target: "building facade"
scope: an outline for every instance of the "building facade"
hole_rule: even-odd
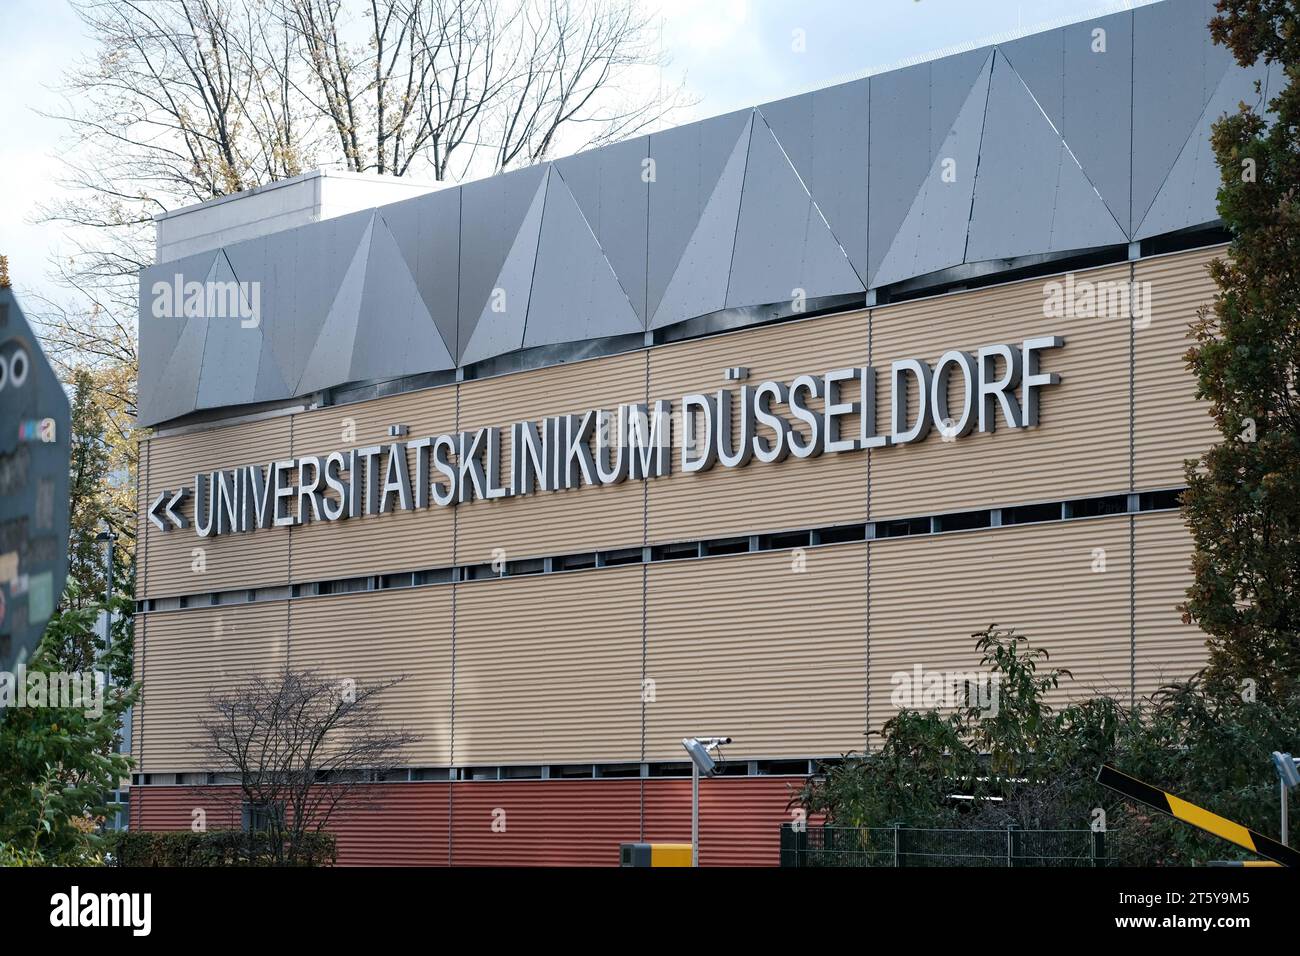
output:
[[[1204,34],[1212,3],[1172,0],[914,66],[452,189],[213,246],[146,270],[141,279],[141,419],[155,429],[141,450],[136,667],[144,691],[133,722],[132,824],[150,830],[227,822],[200,745],[207,693],[253,674],[306,667],[360,683],[403,677],[385,696],[385,714],[419,735],[400,774],[375,786],[379,807],[337,821],[342,863],[615,865],[620,841],[689,839],[688,735],[732,735],[725,774],[702,786],[701,862],[774,865],[789,797],[819,760],[858,750],[897,709],[908,674],[975,670],[974,631],[1012,625],[1072,674],[1058,700],[1107,693],[1129,702],[1201,666],[1204,637],[1175,610],[1189,578],[1190,539],[1176,508],[1185,465],[1216,438],[1183,360],[1188,324],[1214,294],[1205,265],[1224,248],[1212,202],[1217,173],[1204,138],[1210,122],[1270,75],[1233,66]],[[212,289],[232,291],[227,312],[213,311]],[[207,308],[185,309],[194,282]]]

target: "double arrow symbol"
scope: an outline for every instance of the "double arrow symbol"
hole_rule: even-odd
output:
[[[188,493],[188,489],[183,488],[173,494],[164,489],[148,509],[148,516],[160,531],[169,531],[173,528],[186,528],[189,523],[185,517],[175,510],[183,501]]]

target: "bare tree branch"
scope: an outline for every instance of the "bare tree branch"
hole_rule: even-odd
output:
[[[234,688],[213,692],[203,725],[206,736],[205,751],[211,769],[236,777],[240,786],[216,791],[232,809],[252,810],[260,827],[268,830],[278,863],[295,865],[307,834],[325,831],[341,813],[378,808],[381,793],[372,784],[385,778],[405,761],[407,748],[422,738],[386,721],[380,702],[381,694],[403,681],[402,677],[363,685],[332,679],[316,672],[285,670],[273,676],[253,676]]]

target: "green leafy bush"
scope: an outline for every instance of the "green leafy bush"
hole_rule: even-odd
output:
[[[1246,853],[1185,824],[1131,803],[1095,782],[1103,762],[1262,833],[1278,832],[1277,782],[1268,757],[1273,749],[1293,750],[1300,737],[1300,693],[1280,687],[1267,701],[1217,691],[1199,678],[1165,686],[1132,708],[1104,695],[1053,708],[1046,697],[1071,675],[1061,669],[1039,669],[1048,656],[1014,631],[991,628],[974,635],[984,671],[998,677],[999,705],[992,715],[976,707],[901,711],[869,736],[878,740],[866,751],[823,766],[791,802],[839,827],[872,828],[899,825],[917,828],[1071,830],[1103,825],[1115,839],[1109,841],[1111,858],[1126,864],[1175,865],[1247,857]]]
[[[109,795],[132,770],[130,756],[117,752],[123,716],[139,692],[131,682],[131,601],[123,595],[114,596],[111,606],[116,616],[112,648],[105,647],[95,621],[105,605],[93,602],[75,607],[75,587],[71,585],[60,610],[51,619],[35,653],[26,665],[27,674],[43,673],[105,671],[114,677],[105,689],[102,707],[0,707],[0,865],[99,865],[103,851],[99,828],[114,809],[108,802]]]

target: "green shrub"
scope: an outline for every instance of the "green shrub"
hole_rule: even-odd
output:
[[[277,865],[270,833],[218,830],[199,832],[185,830],[156,832],[140,831],[120,831],[109,838],[110,864],[122,867],[222,867],[243,866],[264,867]],[[300,866],[333,866],[337,854],[335,838],[331,833],[304,833],[300,847]]]
[[[820,767],[790,802],[838,827],[953,829],[1083,830],[1104,819],[1111,859],[1127,865],[1185,865],[1243,857],[1245,853],[1185,823],[1135,805],[1096,782],[1097,770],[1105,763],[1261,833],[1277,833],[1277,779],[1269,763],[1272,749],[1293,749],[1300,738],[1300,687],[1279,681],[1270,697],[1252,701],[1234,693],[1218,694],[1200,678],[1164,686],[1131,707],[1103,695],[1052,708],[1046,698],[1071,677],[1065,670],[1040,668],[1047,655],[1012,629],[989,628],[973,636],[981,656],[980,671],[997,675],[998,707],[987,715],[975,707],[900,711],[872,734],[874,747]],[[1290,837],[1294,843],[1300,830],[1293,818]]]

